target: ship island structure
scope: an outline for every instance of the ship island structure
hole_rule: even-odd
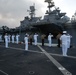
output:
[[[58,6],[57,8],[52,0],[46,0],[44,1],[48,3],[48,7],[47,5],[48,9],[48,11],[47,9],[43,19],[40,18],[42,17],[35,17],[35,6],[34,5],[29,7],[31,8],[28,10],[30,17],[28,16],[25,17],[24,20],[20,21],[20,27],[18,27],[22,30],[20,31],[24,31],[27,30],[25,31],[29,30],[33,31],[37,32],[35,31],[46,34],[51,33],[56,36],[58,33],[62,33],[62,32],[64,29],[65,24],[70,20],[69,17],[66,16],[66,13],[59,12],[61,11]],[[50,10],[53,8],[55,10]]]

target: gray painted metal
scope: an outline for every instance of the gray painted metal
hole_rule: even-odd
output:
[[[41,47],[38,45],[37,45],[41,50],[50,60],[62,73],[64,75],[72,75],[72,73],[71,73],[65,68],[57,61],[48,53]]]

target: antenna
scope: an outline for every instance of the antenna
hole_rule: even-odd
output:
[[[33,3],[34,8],[36,11],[35,7],[35,3]],[[35,10],[34,12],[34,18],[35,16]]]
[[[49,10],[47,14],[51,15],[50,14],[51,8],[55,6],[53,1],[51,0],[46,0],[44,1],[48,3],[48,8]]]
[[[26,11],[29,12],[30,18],[36,17],[35,16],[35,4],[34,2],[32,6],[31,5],[29,10]]]

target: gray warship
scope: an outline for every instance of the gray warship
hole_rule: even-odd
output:
[[[52,0],[46,0],[44,1],[48,3],[48,11],[47,9],[43,19],[40,18],[42,17],[35,17],[35,6],[34,5],[29,7],[31,8],[28,10],[30,17],[26,16],[23,21],[20,21],[20,25],[21,31],[26,31],[24,30],[28,31],[26,30],[36,31],[34,32],[38,31],[38,32],[46,34],[51,33],[56,36],[58,33],[62,33],[62,32],[64,29],[65,24],[70,20],[69,17],[66,16],[66,13],[59,12],[61,11],[58,6],[57,8]],[[53,11],[52,9],[53,7]]]

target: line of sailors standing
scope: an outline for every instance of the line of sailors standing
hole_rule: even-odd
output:
[[[63,36],[62,34],[58,35],[58,38],[61,42],[62,52],[63,56],[67,56],[67,51],[69,47],[70,49],[70,43],[71,41],[69,40],[73,37],[71,36],[68,34],[69,35],[65,34],[68,32],[64,31],[63,32]],[[32,35],[28,35],[26,32],[24,39],[25,45],[25,50],[28,50],[28,40],[30,40],[30,45],[32,45],[32,40],[34,37],[34,45],[37,45],[37,40],[38,34],[36,32],[34,35],[30,34]],[[12,38],[12,43],[15,43],[15,35],[11,35],[13,36],[9,35],[7,35],[7,32],[4,37],[5,39],[5,47],[8,48],[8,43],[10,43],[10,36]],[[52,39],[53,35],[50,33],[49,32],[48,39],[49,47],[53,46],[52,45]],[[46,36],[47,35],[43,34],[41,35],[42,45],[43,47],[44,45],[44,40]],[[16,43],[18,44],[19,43],[19,39],[20,35],[18,33],[16,36]]]
[[[8,43],[13,42],[11,43],[15,43],[15,35],[14,34],[12,35],[9,34],[8,36],[7,32],[4,37],[5,41],[5,47],[8,48]],[[16,42],[18,45],[19,41],[19,36],[21,35],[17,34],[16,37]],[[12,38],[12,42],[11,40]]]

